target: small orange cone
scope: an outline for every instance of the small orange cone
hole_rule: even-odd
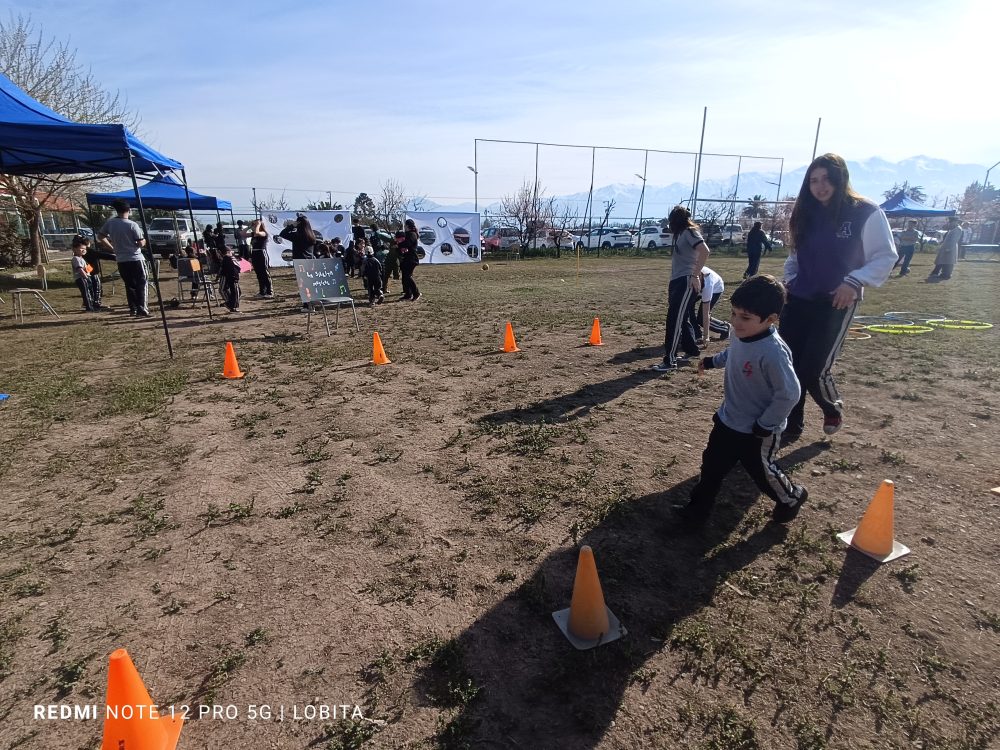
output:
[[[601,336],[601,331],[599,319],[595,318],[593,323],[589,341],[589,345],[594,346],[602,346],[603,344]]]
[[[511,323],[508,320],[506,327],[503,347],[502,351],[506,353],[514,352],[518,352],[521,350],[517,347]]]
[[[617,639],[626,633],[615,615],[606,606],[591,547],[583,546],[580,551],[570,608],[553,613],[553,617],[561,631],[578,650],[585,650]]]
[[[105,713],[102,750],[175,750],[183,722],[183,716],[159,715],[154,704],[126,650],[118,649],[111,654],[108,668],[107,708]]]
[[[840,540],[880,562],[888,562],[909,553],[909,549],[894,540],[893,518],[894,504],[894,483],[890,480],[884,480],[869,505],[857,527],[837,535]]]
[[[390,364],[391,362],[388,358],[384,350],[379,334],[375,331],[373,338],[373,357],[372,362],[375,366]]]
[[[239,379],[244,377],[245,373],[240,371],[233,346],[231,342],[226,342],[226,349],[224,365],[223,377],[227,379]]]

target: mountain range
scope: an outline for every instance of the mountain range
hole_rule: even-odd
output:
[[[974,182],[984,180],[985,167],[973,164],[958,164],[925,156],[916,156],[897,162],[891,162],[875,157],[858,162],[848,162],[852,185],[857,192],[881,203],[885,199],[883,193],[897,184],[908,183],[922,188],[929,206],[941,206]],[[647,184],[643,195],[641,184],[610,184],[594,189],[591,214],[602,216],[606,201],[615,201],[611,219],[634,221],[642,197],[642,217],[663,219],[673,206],[692,197],[692,184],[676,182],[668,185]],[[731,198],[735,190],[737,200],[746,201],[756,195],[764,195],[766,200],[773,201],[778,197],[777,183],[781,180],[780,199],[795,197],[804,178],[806,165],[782,175],[775,172],[747,172],[737,175],[726,178],[702,180],[698,192],[699,203],[715,198]],[[577,215],[585,215],[588,201],[588,191],[555,196],[559,214],[568,207]],[[424,210],[466,212],[474,211],[474,204],[470,202],[446,205],[424,200]],[[482,214],[501,215],[500,201],[478,206]]]

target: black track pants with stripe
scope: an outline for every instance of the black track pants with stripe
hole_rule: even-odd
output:
[[[778,448],[780,432],[763,439],[750,434],[737,432],[723,424],[716,413],[713,417],[713,428],[702,457],[701,474],[698,484],[691,491],[691,502],[706,513],[713,505],[725,477],[733,469],[737,462],[741,463],[760,491],[776,502],[791,505],[797,504],[804,491],[801,486],[794,485],[774,462]]]
[[[841,310],[834,309],[830,299],[809,300],[789,295],[780,317],[779,334],[791,350],[794,370],[802,388],[802,394],[798,403],[789,415],[787,430],[791,432],[801,432],[804,425],[804,410],[806,395],[811,396],[826,417],[840,415],[842,404],[832,374],[833,365],[846,337],[858,303]]]
[[[664,357],[664,362],[674,365],[679,345],[688,356],[697,357],[700,353],[695,339],[694,330],[689,319],[689,315],[694,294],[690,285],[690,276],[683,276],[670,281],[668,287],[668,313],[665,326]]]

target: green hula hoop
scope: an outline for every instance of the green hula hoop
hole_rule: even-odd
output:
[[[986,322],[968,320],[946,319],[927,320],[927,325],[937,328],[953,329],[958,330],[987,330],[993,328],[993,324]]]
[[[933,332],[934,328],[926,325],[904,324],[873,324],[867,326],[867,330],[873,332],[891,334],[923,334]]]

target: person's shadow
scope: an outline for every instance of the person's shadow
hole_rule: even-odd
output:
[[[578,542],[593,547],[606,602],[629,632],[622,639],[587,651],[577,651],[560,633],[550,613],[570,605],[579,546],[561,549],[540,562],[533,575],[457,637],[445,659],[437,659],[418,674],[417,689],[429,704],[459,708],[453,719],[441,728],[440,739],[445,746],[548,748],[587,748],[596,746],[616,715],[624,693],[648,658],[668,647],[672,626],[707,605],[724,579],[784,539],[787,528],[769,521],[751,533],[754,523],[743,521],[747,508],[728,498],[758,496],[747,476],[735,471],[728,479],[708,525],[701,531],[685,530],[670,505],[686,502],[694,476],[663,491],[623,503]],[[735,542],[721,546],[739,528]]]
[[[562,422],[581,418],[587,416],[593,407],[607,403],[620,396],[628,390],[651,380],[663,377],[660,373],[648,369],[631,372],[606,381],[587,384],[570,393],[556,397],[542,400],[523,408],[515,408],[487,414],[479,418],[480,422],[491,424],[501,424],[512,423],[533,424],[541,421]]]

